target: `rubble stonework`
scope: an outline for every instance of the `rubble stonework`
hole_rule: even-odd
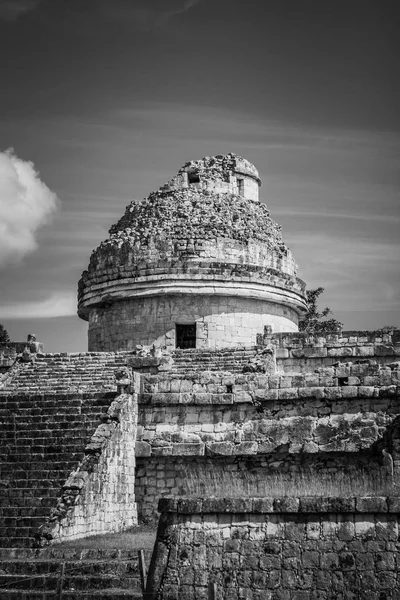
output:
[[[89,350],[134,349],[137,344],[164,346],[172,349],[176,347],[175,324],[196,323],[196,348],[220,348],[255,344],[257,333],[269,324],[276,331],[296,331],[299,317],[305,310],[304,283],[297,278],[297,266],[282,238],[280,227],[270,218],[267,206],[258,200],[259,179],[255,167],[240,157],[231,154],[188,162],[170,182],[140,202],[134,201],[127,207],[125,214],[110,230],[110,237],[93,252],[89,264],[79,283],[78,314],[89,322]]]

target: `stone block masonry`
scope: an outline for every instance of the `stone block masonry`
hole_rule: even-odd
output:
[[[119,532],[130,528],[137,524],[137,512],[135,500],[135,447],[137,423],[137,398],[140,376],[132,373],[132,380],[128,386],[128,390],[116,396],[107,412],[103,423],[98,426],[85,449],[85,455],[76,470],[72,472],[64,484],[61,496],[46,522],[39,528],[38,539],[41,546],[51,541],[58,542],[73,540],[90,535]]]
[[[300,332],[272,333],[271,329],[267,327],[262,335],[257,336],[257,343],[275,348],[278,370],[298,372],[306,372],[321,366],[330,366],[339,361],[344,362],[359,362],[372,360],[380,364],[387,364],[400,359],[400,330],[394,328],[387,331],[345,331],[335,334],[318,335],[311,333]]]
[[[249,498],[165,499],[160,502],[161,517],[148,578],[145,600],[207,600],[212,597],[221,600],[343,600],[347,599],[394,600],[400,597],[399,497],[352,497],[347,498]]]
[[[195,294],[195,287],[191,284],[191,293],[184,287],[175,290],[175,294],[158,295],[150,298],[122,299],[108,307],[94,307],[91,311],[89,319],[89,346],[105,352],[118,348],[133,351],[138,344],[162,346],[171,351],[176,349],[176,323],[196,323],[196,347],[200,349],[204,348],[215,350],[222,346],[227,348],[244,347],[256,343],[257,334],[264,326],[273,324],[276,331],[297,330],[297,315],[294,310],[277,303],[269,302],[257,298],[235,297],[229,298],[225,296],[211,293],[216,286],[211,285],[206,295],[204,285],[201,296]]]
[[[387,486],[399,481],[400,465],[391,428],[399,429],[400,406],[398,401],[400,364],[380,365],[345,363],[307,373],[273,375],[254,373],[193,372],[179,377],[167,372],[156,375],[142,374],[142,392],[139,397],[139,422],[136,452],[138,458],[137,497],[141,519],[152,520],[156,518],[155,507],[158,498],[169,493],[183,493],[185,489],[185,473],[198,473],[203,468],[212,466],[216,477],[228,469],[234,478],[239,471],[249,471],[261,481],[266,481],[279,471],[290,480],[291,472],[304,473],[336,474],[339,479],[344,473],[353,479],[354,485],[362,486],[363,469],[376,474],[376,480],[387,478]]]
[[[136,452],[138,471],[136,491],[140,520],[155,521],[158,498],[173,493],[185,493],[185,472],[197,473],[205,466],[213,467],[216,473],[228,470],[233,475],[250,469],[262,481],[279,471],[289,477],[291,472],[346,473],[361,485],[365,465],[379,479],[386,475],[389,483],[399,479],[400,465],[389,431],[399,414],[399,365],[394,354],[361,359],[354,354],[345,362],[312,370],[294,373],[289,371],[273,374],[265,367],[268,372],[242,372],[256,364],[266,347],[260,346],[240,350],[228,349],[216,351],[184,350],[151,356],[144,348],[133,352],[65,354],[37,354],[35,362],[21,363],[19,372],[14,372],[0,391],[3,409],[5,443],[16,444],[15,456],[23,455],[18,451],[26,435],[29,453],[35,448],[29,440],[36,436],[43,442],[43,455],[59,467],[58,451],[48,454],[47,441],[55,448],[77,448],[79,435],[64,422],[73,417],[80,428],[89,427],[70,465],[59,471],[59,490],[82,458],[88,439],[99,423],[94,418],[90,426],[84,408],[86,402],[93,403],[97,410],[105,399],[102,411],[106,411],[117,393],[115,373],[126,364],[142,372],[141,381]],[[303,334],[274,334],[276,352],[283,346],[300,349],[329,347],[357,349],[372,343],[374,351],[381,346],[397,349],[395,337],[371,332],[367,335],[343,335],[340,339],[329,337],[322,341]],[[37,517],[45,517],[55,505],[55,499],[48,499],[49,505],[41,516],[42,507],[36,505],[29,466],[26,486],[22,486],[25,476],[4,455],[3,472],[9,501],[20,487],[32,498],[32,509]],[[8,506],[4,514],[7,524],[24,537],[15,520],[21,504]],[[33,462],[36,466],[46,460],[29,456],[20,463]],[[69,405],[79,398],[76,414]],[[387,364],[380,362],[388,357],[393,361]]]

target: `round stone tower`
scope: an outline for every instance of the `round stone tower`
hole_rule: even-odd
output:
[[[221,348],[255,345],[257,333],[262,333],[265,325],[270,325],[274,332],[297,331],[299,315],[306,309],[304,283],[296,277],[297,267],[281,236],[281,228],[270,218],[267,206],[259,201],[260,181],[257,170],[250,162],[232,153],[187,162],[168,183],[141,201],[133,201],[127,208],[124,215],[110,230],[110,237],[92,253],[88,270],[83,272],[79,285],[78,300],[78,315],[89,322],[89,351],[127,350],[139,345],[153,345],[171,348]]]

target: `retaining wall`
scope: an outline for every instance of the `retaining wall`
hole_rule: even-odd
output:
[[[400,461],[393,439],[399,428],[399,363],[386,366],[364,363],[338,365],[307,374],[271,376],[256,374],[203,373],[179,379],[166,374],[142,375],[142,393],[139,397],[139,422],[136,454],[138,458],[137,497],[142,519],[151,520],[156,517],[155,508],[158,497],[167,494],[185,493],[185,478],[187,473],[195,474],[207,466],[213,465],[215,477],[229,470],[233,475],[246,469],[263,481],[277,473],[286,474],[288,482],[292,472],[301,473],[351,475],[355,485],[362,485],[362,465],[378,478],[386,478],[388,484],[400,481]]]
[[[159,505],[161,516],[150,568],[145,599],[150,600],[207,600],[214,597],[220,600],[337,600],[365,598],[369,600],[396,599],[400,598],[400,544],[399,540],[400,502],[399,497],[308,498],[266,498],[232,499],[228,498],[188,499],[163,499]]]

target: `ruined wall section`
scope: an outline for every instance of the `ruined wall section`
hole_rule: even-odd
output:
[[[262,182],[259,178],[257,169],[250,162],[243,158],[233,154],[226,155],[218,155],[214,157],[208,157],[198,160],[189,161],[179,170],[177,175],[173,178],[161,188],[164,191],[189,188],[189,186],[196,189],[206,190],[215,193],[229,193],[242,196],[247,199],[257,201],[259,200],[259,188]]]
[[[178,499],[162,500],[159,508],[162,513],[148,578],[146,599],[175,600],[187,598],[201,600],[210,596],[224,600],[243,598],[279,600],[301,599],[330,600],[345,598],[396,599],[400,592],[400,545],[399,541],[400,505],[398,497],[351,497],[347,498],[265,498],[243,499],[238,498]]]
[[[38,535],[41,545],[51,542],[61,542],[89,536],[123,531],[137,525],[137,510],[135,500],[135,447],[137,423],[137,394],[139,390],[140,378],[138,374],[127,374],[128,378],[118,382],[119,394],[113,401],[102,424],[98,426],[85,449],[85,455],[76,470],[72,472],[64,484],[61,496],[46,523],[40,528]]]
[[[390,486],[399,485],[396,449],[392,452],[387,432],[399,421],[400,363],[385,365],[348,363],[320,369],[311,373],[284,375],[221,373],[206,372],[180,378],[167,373],[156,375],[142,375],[143,391],[139,399],[139,423],[136,453],[138,458],[137,494],[140,516],[147,520],[155,519],[154,507],[159,496],[185,491],[184,473],[196,473],[206,466],[213,467],[221,476],[228,470],[234,475],[241,470],[250,470],[257,479],[264,480],[278,472],[290,478],[292,471],[314,475],[350,473],[355,485],[362,484],[363,467],[375,472],[377,481],[381,478]]]
[[[274,333],[267,327],[262,335],[257,336],[257,344],[275,348],[278,369],[288,372],[306,372],[321,366],[329,366],[334,364],[338,361],[361,362],[370,360],[380,364],[388,364],[400,359],[400,330],[394,328],[388,331],[345,331],[335,334],[318,335],[311,333],[300,332],[288,333]]]

